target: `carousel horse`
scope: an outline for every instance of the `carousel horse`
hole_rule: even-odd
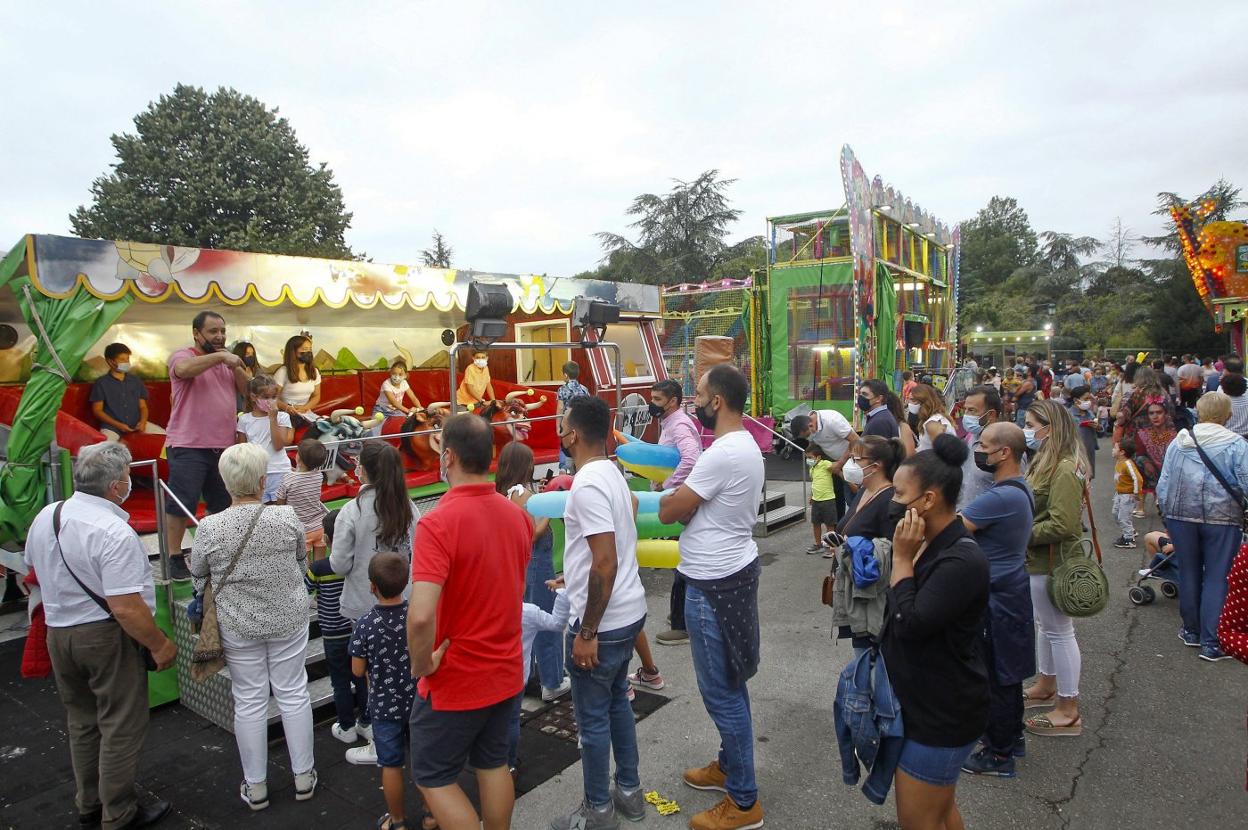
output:
[[[374,418],[363,420],[359,418],[363,413],[363,408],[357,407],[353,409],[336,409],[328,416],[311,421],[308,427],[308,436],[327,444],[333,444],[329,448],[334,459],[333,467],[325,471],[327,483],[333,484],[356,468],[356,459],[363,446],[362,439],[380,424],[382,419]]]
[[[399,440],[401,452],[414,462],[409,469],[425,471],[438,469],[441,450],[441,435],[439,431],[428,434],[408,436]],[[404,420],[398,431],[403,433],[440,430],[449,411],[450,406],[449,402],[436,402],[421,410],[414,411]]]

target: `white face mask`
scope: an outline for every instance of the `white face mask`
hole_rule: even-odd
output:
[[[474,359],[474,365],[479,368],[486,368],[488,364],[488,359]]]
[[[864,478],[864,470],[855,460],[851,458],[844,465],[841,472],[842,478],[849,484],[855,486],[860,486]]]
[[[120,502],[123,503],[128,499],[132,492],[133,484],[133,480],[128,480],[126,483],[126,489],[124,493],[120,498]]]
[[[1092,401],[1079,401],[1077,404],[1078,408],[1086,411],[1092,408]]]
[[[912,402],[907,405],[907,411],[911,414],[917,415],[919,413],[921,406],[918,402]]]
[[[391,376],[390,381],[392,385],[396,387],[400,386],[403,382],[404,378],[397,376]]]
[[[128,373],[131,368],[131,364],[127,362],[125,363],[118,363],[116,366],[116,370],[121,373]]]

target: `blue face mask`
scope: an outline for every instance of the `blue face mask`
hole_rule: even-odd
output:
[[[982,423],[982,416],[973,416],[964,414],[962,417],[962,424],[965,431],[971,434],[978,435],[985,429]]]
[[[1037,437],[1036,430],[1028,428],[1023,429],[1027,448],[1034,450],[1038,450],[1043,442],[1043,439]]]

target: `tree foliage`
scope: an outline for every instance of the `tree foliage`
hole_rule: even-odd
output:
[[[1013,198],[994,196],[975,218],[962,224],[960,283],[964,293],[974,296],[984,289],[1000,285],[1010,278],[1017,270],[1032,264],[1036,260],[1037,238],[1026,213]]]
[[[435,227],[432,237],[432,246],[421,251],[422,260],[424,265],[428,266],[448,269],[452,267],[453,249],[447,244],[443,235]]]
[[[91,186],[92,204],[79,207],[69,218],[78,236],[269,253],[341,258],[355,256],[343,238],[353,215],[345,210],[341,191],[326,165],[313,166],[288,121],[256,99],[224,87],[209,95],[201,88],[181,84],[134,117],[135,132],[111,136],[117,157],[111,172],[97,178]]]
[[[735,180],[721,178],[718,170],[708,170],[692,181],[674,180],[674,187],[666,194],[643,194],[636,197],[626,213],[638,218],[628,226],[636,231],[636,241],[610,231],[596,234],[606,254],[595,276],[645,283],[670,284],[711,279],[721,265],[733,260],[757,256],[758,242],[756,237],[730,246],[725,240],[729,227],[742,213],[730,206],[727,189]]]

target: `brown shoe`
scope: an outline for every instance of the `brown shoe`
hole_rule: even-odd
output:
[[[726,793],[726,775],[721,769],[716,759],[703,768],[691,768],[686,770],[683,775],[683,779],[686,784],[696,789],[705,790],[714,790]]]
[[[764,826],[764,813],[758,800],[747,810],[741,810],[729,796],[725,796],[721,802],[711,809],[695,815],[690,820],[687,826],[693,830],[755,830]]]

